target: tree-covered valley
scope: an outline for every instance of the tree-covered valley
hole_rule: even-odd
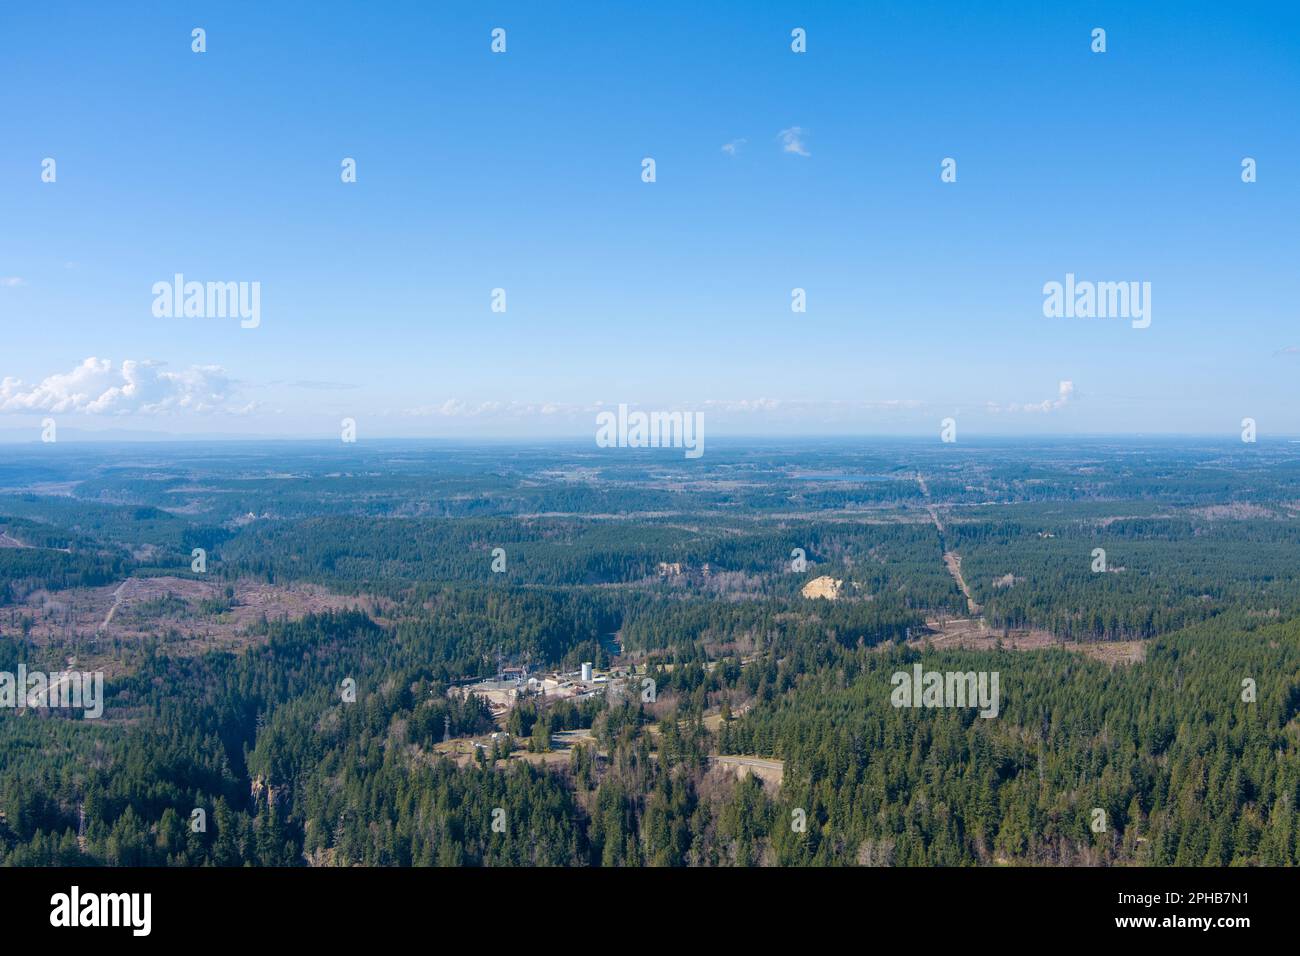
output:
[[[838,442],[756,446],[718,442],[698,461],[664,450],[382,442],[8,446],[0,460],[0,672],[102,672],[103,715],[15,699],[0,709],[0,862],[14,866],[271,866],[1236,865],[1300,863],[1300,461],[1290,444],[1133,441],[1020,443]],[[899,705],[897,677],[919,671],[998,676],[996,715],[958,704]]]

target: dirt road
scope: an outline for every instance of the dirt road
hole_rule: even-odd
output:
[[[944,562],[947,569],[966,599],[969,613],[973,616],[980,616],[982,609],[974,599],[972,593],[961,571],[961,556],[956,552],[949,549],[946,544],[945,528],[935,507],[928,503],[930,495],[928,486],[922,475],[918,472],[916,478],[919,486],[927,501],[927,510],[938,534]]]
[[[778,786],[782,783],[784,772],[784,761],[757,757],[731,755],[710,756],[709,760],[713,765],[726,768],[739,777],[752,774],[764,783],[768,783]]]

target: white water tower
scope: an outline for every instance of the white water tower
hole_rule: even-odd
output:
[[[581,664],[581,680],[584,682],[591,682],[593,675],[593,668],[592,663],[586,662]]]

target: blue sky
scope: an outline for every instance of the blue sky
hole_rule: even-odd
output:
[[[0,436],[34,436],[47,415],[66,430],[322,438],[347,415],[364,436],[544,437],[592,434],[597,407],[704,410],[711,434],[937,434],[940,418],[955,416],[963,434],[1237,433],[1243,416],[1257,419],[1261,436],[1300,434],[1300,133],[1300,12],[1295,4],[978,4],[584,3],[312,3],[9,4],[0,13],[0,381]],[[1043,317],[1043,285],[1069,274],[1097,281],[1150,281],[1152,323]],[[259,281],[262,322],[251,330],[230,319],[154,317],[152,286],[180,272],[193,281]],[[342,158],[357,159],[358,183],[340,182]],[[808,53],[790,51],[792,28],[806,28]],[[1242,157],[1258,161],[1258,182],[1241,182]],[[792,288],[807,289],[807,313],[790,311]],[[944,157],[957,159],[957,182],[939,182]],[[491,289],[506,289],[507,312],[490,312]],[[192,28],[207,30],[207,53],[191,52]],[[494,27],[506,29],[507,53],[490,52]],[[1090,51],[1092,28],[1107,30],[1105,54]],[[657,182],[641,182],[642,158],[655,158]],[[57,160],[57,182],[41,182],[43,158]]]

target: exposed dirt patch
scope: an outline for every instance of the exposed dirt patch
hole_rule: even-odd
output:
[[[802,597],[810,599],[821,598],[831,600],[835,600],[839,598],[844,581],[824,575],[816,578],[804,585],[801,591]]]
[[[1073,651],[1110,664],[1129,664],[1142,661],[1145,657],[1146,641],[1066,641],[1044,630],[1038,629],[1014,629],[1007,632],[990,629],[981,619],[964,619],[936,620],[927,621],[927,633],[908,642],[909,646],[919,648],[928,642],[934,649],[957,649],[994,650],[1000,645],[1005,650],[1032,651],[1055,647]]]
[[[1098,528],[1104,528],[1118,521],[1139,520],[1167,520],[1175,517],[1175,515],[1168,513],[1156,513],[1148,515],[1118,515],[1108,516],[1097,519],[1096,524]]]
[[[1096,642],[1070,643],[1066,645],[1069,649],[1076,650],[1085,655],[1112,665],[1138,663],[1145,660],[1147,641],[1116,641],[1110,642],[1098,641]]]
[[[573,749],[578,746],[596,747],[596,741],[589,728],[555,733],[551,739],[551,750],[540,753],[527,751],[527,738],[512,738],[513,748],[508,758],[494,761],[492,755],[496,741],[489,735],[455,738],[435,744],[431,753],[452,758],[460,768],[472,765],[478,760],[477,751],[483,750],[489,763],[502,768],[510,761],[521,761],[544,767],[561,768],[569,766],[573,755]]]
[[[721,772],[739,779],[752,775],[769,788],[779,787],[783,781],[784,761],[758,757],[733,755],[710,756],[710,764]]]
[[[30,635],[38,644],[79,646],[82,667],[89,666],[90,659],[108,675],[121,671],[116,648],[156,638],[162,640],[164,653],[184,656],[216,649],[236,649],[259,640],[249,631],[264,619],[299,619],[309,614],[354,607],[383,611],[374,598],[339,595],[312,584],[270,585],[255,581],[239,581],[231,585],[234,594],[226,596],[227,582],[175,577],[133,577],[115,585],[53,592],[35,591],[12,609],[19,619],[30,619]]]
[[[1233,503],[1190,509],[1190,513],[1212,520],[1235,520],[1276,518],[1276,512],[1271,509],[1247,503]]]

